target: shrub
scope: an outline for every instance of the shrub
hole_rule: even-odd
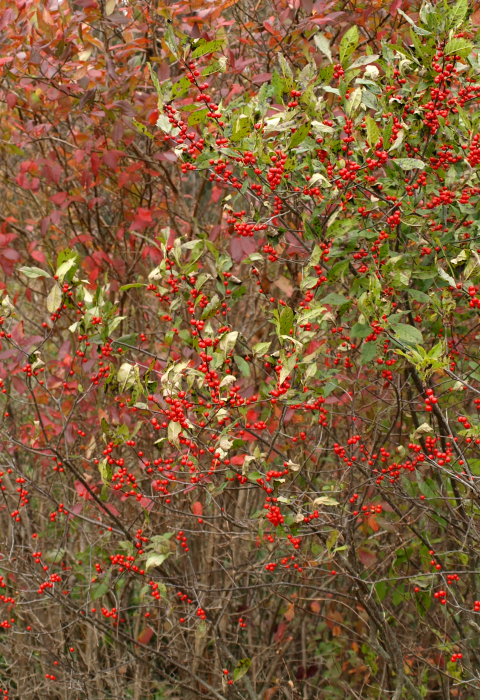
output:
[[[115,32],[134,16],[108,0],[98,19],[107,28],[101,42],[85,22],[99,8],[88,0],[68,16],[63,34],[54,31],[63,6],[34,15],[51,48],[30,60],[49,81],[55,66],[70,77],[44,90],[6,61],[5,100],[12,114],[9,164],[17,157],[15,183],[25,194],[19,202],[5,186],[5,202],[19,214],[4,217],[0,260],[6,276],[2,324],[2,585],[4,589],[3,686],[8,697],[123,697],[294,698],[393,697],[479,697],[477,667],[480,597],[477,560],[480,376],[478,360],[480,139],[478,39],[468,3],[425,5],[409,16],[395,2],[390,11],[403,23],[395,36],[361,45],[357,23],[331,43],[326,33],[309,26],[302,56],[277,44],[274,25],[264,20],[276,56],[245,86],[234,77],[225,33],[194,38],[176,23],[166,22],[161,46],[179,73],[169,78],[155,53],[148,66],[137,61],[143,41],[131,35],[121,78],[109,54],[123,50]],[[95,75],[101,80],[102,110],[72,54],[105,48]],[[48,120],[43,99],[55,100],[59,111]],[[31,649],[28,666],[18,658],[18,648]]]

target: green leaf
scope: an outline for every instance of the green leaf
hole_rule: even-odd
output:
[[[125,291],[134,288],[139,288],[147,285],[140,283],[132,283],[130,284],[125,285],[121,287],[120,286],[120,291]]]
[[[464,58],[468,57],[474,48],[473,44],[465,39],[461,38],[454,38],[447,43],[444,50],[445,55],[457,54]]]
[[[367,135],[367,140],[369,144],[372,149],[376,146],[380,138],[380,131],[374,119],[368,115],[367,115],[365,119]]]
[[[145,569],[147,572],[150,568],[161,565],[169,555],[167,552],[163,554],[154,554],[148,557],[145,564]]]
[[[393,128],[393,123],[394,122],[390,121],[389,122],[385,127],[383,130],[383,148],[385,149],[387,148],[389,144],[389,140],[391,136]]]
[[[220,305],[220,301],[219,296],[215,294],[205,308],[201,316],[201,320],[205,320],[215,315]]]
[[[51,314],[58,309],[62,301],[62,293],[58,285],[55,283],[47,297],[47,309]]]
[[[64,279],[72,268],[76,267],[77,263],[77,257],[73,257],[64,261],[58,268],[56,272],[56,275],[58,279],[58,283],[62,284]],[[70,278],[74,276],[72,274],[67,276],[71,277]]]
[[[317,47],[328,59],[331,64],[333,60],[330,47],[330,43],[323,33],[319,33],[314,35],[314,41]]]
[[[353,90],[350,95],[347,102],[347,114],[351,115],[355,114],[361,103],[362,99],[362,89],[359,87]]]
[[[349,70],[353,70],[357,68],[365,66],[374,62],[379,58],[379,54],[377,54],[362,56],[358,58],[349,66]]]
[[[172,97],[178,97],[185,92],[190,88],[191,84],[187,77],[185,76],[178,81],[172,85]]]
[[[329,304],[333,306],[340,306],[349,303],[348,299],[342,295],[335,293],[331,293],[324,297],[321,301],[322,304]]]
[[[191,114],[188,119],[188,126],[192,126],[204,121],[209,111],[206,107],[205,109],[199,110]]]
[[[253,127],[250,118],[245,115],[240,115],[236,122],[235,122],[231,138],[232,141],[238,141],[249,136],[253,130]]]
[[[411,158],[400,158],[398,159],[393,159],[393,162],[397,164],[401,168],[406,171],[411,170],[417,169],[422,170],[425,168],[425,163],[419,159]]]
[[[262,356],[267,352],[270,347],[271,343],[271,341],[267,342],[262,342],[255,344],[252,348],[253,353],[257,356]]]
[[[119,394],[123,393],[127,387],[127,383],[128,384],[131,377],[133,377],[133,366],[125,361],[120,367],[117,373],[118,390]]]
[[[96,600],[107,593],[109,589],[109,584],[108,580],[96,585],[92,586],[92,589],[90,597],[92,601]]]
[[[112,345],[116,350],[118,347],[122,347],[122,344],[127,345],[135,346],[136,344],[137,334],[129,334],[120,337],[113,341]]]
[[[19,268],[19,272],[21,272],[29,278],[34,279],[39,277],[43,277],[50,278],[51,276],[49,273],[37,267],[33,266],[34,267],[23,267]]]
[[[359,39],[359,35],[357,26],[353,25],[344,35],[340,43],[339,54],[340,58],[340,62],[343,66],[344,61],[351,55],[358,45]]]
[[[333,282],[341,278],[343,279],[344,275],[349,268],[349,260],[342,260],[333,265],[327,273],[327,277],[328,281]]]
[[[369,324],[365,324],[355,323],[351,330],[350,335],[352,337],[361,338],[365,338],[372,333],[372,329]]]
[[[372,361],[377,355],[378,351],[377,344],[374,342],[369,342],[363,344],[361,351],[360,361],[362,365],[365,365]]]
[[[313,504],[314,506],[318,505],[335,506],[339,505],[338,501],[330,496],[321,496],[314,499]]]
[[[103,484],[107,486],[110,482],[112,475],[112,471],[108,463],[106,458],[101,460],[98,467]]]
[[[178,49],[178,43],[171,21],[167,20],[167,27],[164,36],[165,42],[170,51],[177,59],[179,54]]]
[[[48,551],[42,557],[48,562],[52,564],[59,563],[66,553],[66,550],[63,548],[59,548],[54,550]]]
[[[397,338],[402,341],[405,342],[418,345],[419,344],[423,344],[423,337],[421,331],[415,327],[408,324],[399,323],[395,325],[395,333]]]
[[[162,93],[161,87],[156,73],[153,66],[149,63],[148,65],[150,73],[151,78],[157,93],[158,99],[158,106],[159,110],[163,108]]]
[[[326,545],[327,549],[329,552],[332,550],[336,543],[340,534],[338,530],[332,530],[329,535],[326,541]]]
[[[135,127],[144,135],[153,140],[154,136],[154,135],[150,133],[150,132],[147,127],[142,124],[135,119],[132,119],[132,122]]]
[[[225,61],[218,60],[220,61],[213,61],[210,65],[203,69],[201,74],[205,77],[210,75],[216,72],[225,72]]]
[[[196,48],[193,52],[191,56],[193,58],[198,58],[207,54],[213,53],[219,50],[223,46],[224,40],[220,39],[221,40],[216,40],[212,41],[202,44]]]
[[[403,223],[404,223],[408,226],[415,227],[420,227],[424,225],[426,220],[422,217],[416,214],[410,214],[412,215],[407,215],[405,216],[401,219]]]
[[[426,294],[425,293],[418,290],[412,289],[408,289],[408,294],[415,300],[421,303],[431,303],[431,298]]]
[[[289,306],[284,307],[280,316],[280,323],[279,328],[280,332],[279,335],[289,336],[290,330],[293,328],[294,312]]]
[[[420,492],[427,498],[429,499],[433,499],[437,497],[437,495],[432,489],[428,483],[420,478],[418,478],[417,481]]]
[[[182,430],[180,423],[176,422],[170,421],[168,425],[168,438],[169,442],[170,442],[178,447],[180,446],[180,443],[178,437]]]
[[[322,84],[320,83],[328,84],[331,80],[333,76],[334,70],[334,65],[330,65],[324,67],[319,70],[316,84]]]
[[[251,664],[251,660],[249,658],[245,658],[238,661],[237,667],[234,670],[234,681],[236,682],[242,678],[249,670]]]
[[[238,331],[233,331],[222,336],[219,344],[219,348],[223,351],[225,357],[229,355],[229,354],[234,348],[238,338]]]
[[[443,268],[438,267],[437,269],[439,276],[451,286],[455,287],[456,283],[453,277],[446,272]]]
[[[386,581],[380,581],[375,584],[375,589],[380,601],[382,602],[385,598],[387,593],[387,585]]]
[[[257,471],[253,471],[248,474],[248,479],[252,481],[253,482],[257,482],[257,480],[263,478],[261,474]]]
[[[240,370],[244,377],[249,377],[250,375],[250,367],[248,363],[243,357],[235,355],[234,358],[235,362],[237,366]]]
[[[311,127],[310,123],[307,123],[298,128],[296,132],[292,136],[288,148],[290,149],[295,147],[299,145],[307,137]]]

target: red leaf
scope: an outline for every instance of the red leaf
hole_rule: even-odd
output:
[[[138,642],[145,645],[148,644],[154,633],[154,630],[150,627],[145,627],[140,633],[137,639]]]
[[[241,238],[235,237],[230,240],[230,253],[234,262],[237,263],[241,261],[244,256],[243,249],[241,243]]]
[[[273,686],[273,687],[266,690],[264,694],[264,700],[271,700],[271,699],[275,694],[278,688],[278,686]]]
[[[376,560],[376,555],[369,550],[361,547],[358,551],[359,558],[363,565],[368,568],[374,564]]]
[[[272,73],[265,72],[267,73],[263,73],[259,74],[252,78],[252,82],[256,84],[260,84],[266,82],[267,82],[271,79],[272,75]]]
[[[35,260],[41,263],[45,262],[46,259],[45,254],[40,251],[34,251],[31,253],[31,257]]]
[[[222,195],[223,191],[220,187],[215,186],[212,190],[211,196],[211,200],[216,203],[217,203]]]
[[[100,166],[100,159],[97,153],[93,153],[91,157],[91,163],[92,171],[95,177],[98,174]]]
[[[13,261],[20,261],[21,257],[19,253],[15,250],[11,248],[6,248],[1,251],[1,255],[8,260]]]
[[[470,17],[470,20],[474,26],[480,26],[480,9],[477,9]]]
[[[191,507],[193,514],[197,516],[202,516],[203,512],[203,508],[202,504],[198,501],[194,503],[193,503]]]
[[[12,382],[15,389],[18,393],[22,395],[25,393],[26,389],[25,385],[23,383],[18,377],[15,376],[12,378]]]
[[[103,163],[112,169],[116,170],[118,162],[119,157],[119,153],[115,151],[108,151],[103,154],[102,159]]]
[[[280,643],[283,637],[284,632],[286,627],[286,622],[282,621],[279,625],[275,634],[275,642]]]
[[[7,26],[12,19],[13,15],[13,11],[11,8],[7,8],[9,9],[6,9],[0,21],[0,31],[3,31]]]
[[[398,9],[402,8],[403,0],[393,0],[389,8],[389,12],[392,17],[395,17],[397,13]]]
[[[242,249],[247,256],[256,251],[257,249],[257,245],[254,239],[250,237],[243,237],[239,240],[241,240]]]
[[[148,498],[144,497],[142,497],[139,502],[142,507],[149,512],[153,508],[154,502],[154,501]]]
[[[378,532],[379,528],[379,526],[376,520],[376,515],[372,515],[368,517],[367,522],[374,532]]]
[[[83,503],[81,502],[69,509],[69,518],[72,519],[82,511],[83,507]]]
[[[294,618],[295,614],[294,604],[290,602],[284,616],[287,621],[290,621]]]
[[[89,492],[86,488],[80,481],[76,481],[74,485],[78,495],[88,501],[91,497]]]
[[[51,200],[54,204],[59,205],[63,203],[66,199],[69,193],[65,192],[60,192],[50,197],[50,202]]]

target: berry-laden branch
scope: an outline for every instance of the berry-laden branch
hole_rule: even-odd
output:
[[[478,14],[468,2],[381,5],[285,3],[214,3],[211,7],[85,0],[74,5],[1,2],[4,58],[0,59],[4,212],[1,217],[0,262],[4,275],[0,328],[1,585],[0,686],[5,698],[227,698],[345,698],[427,698],[478,699],[480,589],[478,575],[480,447],[480,360],[478,351],[480,298],[480,80]]]

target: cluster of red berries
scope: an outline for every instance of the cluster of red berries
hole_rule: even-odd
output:
[[[49,580],[40,584],[38,591],[39,594],[43,594],[45,590],[49,588],[53,588],[54,584],[56,583],[60,583],[62,579],[60,575],[53,572],[50,576]]]
[[[425,405],[424,407],[425,411],[430,412],[433,410],[433,405],[437,404],[439,399],[434,396],[434,391],[430,388],[426,390],[427,397],[425,399]]]
[[[445,605],[447,601],[446,600],[446,591],[442,590],[441,590],[434,593],[434,598],[439,600],[439,602],[443,605]]]
[[[464,429],[470,429],[471,427],[471,425],[467,417],[462,415],[457,418],[458,422],[459,422],[463,425]]]
[[[438,571],[442,569],[441,564],[437,563],[435,559],[432,558],[430,562],[430,565],[435,567]],[[434,555],[434,551],[432,550],[429,551],[430,556],[432,556]]]
[[[333,77],[334,79],[341,78],[344,76],[344,70],[341,65],[342,64],[334,64],[334,68]]]
[[[284,171],[286,162],[288,156],[279,149],[277,149],[274,155],[271,156],[271,160],[272,164],[267,172],[267,180],[269,184],[271,190],[273,191],[280,185]]]
[[[295,98],[289,102],[288,103],[288,107],[290,108],[294,108],[298,106],[298,102],[296,98],[301,96],[301,92],[297,90],[293,89],[290,93],[291,97]]]
[[[183,530],[180,530],[176,538],[180,543],[185,552],[186,552],[190,551],[187,545],[187,537],[183,535]]]

